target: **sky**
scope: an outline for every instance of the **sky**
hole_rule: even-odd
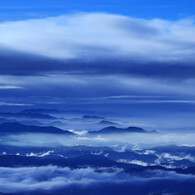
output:
[[[159,18],[175,20],[184,17],[193,16],[194,14],[195,2],[192,0],[185,1],[185,0],[141,0],[123,0],[122,2],[118,0],[98,0],[94,1],[88,0],[72,0],[74,1],[66,0],[35,0],[31,1],[19,0],[2,0],[0,7],[1,12],[0,17],[1,21],[12,20],[19,20],[29,18],[39,18],[51,16],[55,16],[67,13],[88,12],[103,12],[124,15],[135,17],[148,18]]]
[[[195,109],[195,66],[194,62],[195,50],[195,20],[194,16],[195,4],[194,0],[157,0],[98,0],[94,1],[84,0],[65,1],[61,0],[35,0],[31,1],[19,0],[1,0],[0,7],[0,106],[14,105],[18,107],[20,105],[58,106],[62,104],[67,108],[88,108],[132,117],[132,120],[141,120],[156,123],[170,125],[178,125],[192,128]]]

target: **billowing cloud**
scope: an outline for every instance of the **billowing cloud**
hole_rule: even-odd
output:
[[[7,193],[17,193],[21,194],[30,193],[38,193],[42,192],[43,194],[49,192],[49,194],[93,194],[119,194],[119,192],[126,194],[132,193],[146,195],[153,193],[182,193],[186,194],[195,192],[193,186],[195,181],[195,177],[191,175],[185,175],[177,174],[173,172],[153,171],[142,173],[136,176],[131,174],[125,173],[119,169],[108,168],[110,169],[101,168],[96,170],[90,168],[70,170],[69,168],[61,168],[53,166],[48,166],[46,167],[34,167],[12,168],[0,168],[1,171],[0,176],[0,192]]]
[[[157,19],[141,19],[118,15],[102,13],[81,13],[73,15],[66,15],[50,18],[10,22],[5,22],[0,24],[0,43],[2,52],[0,57],[1,63],[1,74],[32,74],[44,72],[61,72],[89,74],[128,74],[141,75],[153,77],[194,77],[194,70],[195,38],[194,40],[195,27],[193,19],[185,19],[177,21],[169,21]],[[12,58],[8,58],[11,54]]]
[[[126,57],[137,60],[137,57],[142,57],[139,61],[152,60],[158,60],[163,61],[184,59],[189,61],[194,59],[194,52],[195,40],[194,38],[195,28],[193,20],[167,21],[156,19],[149,20],[132,18],[124,16],[99,13],[93,13],[89,14],[66,15],[52,18],[29,20],[16,22],[7,22],[0,24],[1,39],[0,43],[4,46],[15,50],[55,58],[69,59],[82,58],[86,58],[88,59],[99,56],[103,57],[115,55]]]

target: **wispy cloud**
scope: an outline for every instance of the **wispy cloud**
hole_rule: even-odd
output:
[[[0,85],[0,91],[2,89],[6,89],[4,90],[9,89],[22,89],[24,88],[20,86],[6,85]]]
[[[33,104],[19,103],[3,102],[0,102],[0,106],[22,106],[20,107],[27,106],[32,106]]]

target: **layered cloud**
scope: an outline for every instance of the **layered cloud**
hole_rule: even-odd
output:
[[[195,27],[193,19],[185,19],[178,21],[170,21],[155,19],[148,20],[129,17],[125,16],[102,13],[81,13],[79,14],[62,16],[50,18],[29,20],[12,22],[5,22],[0,24],[0,43],[2,52],[0,58],[2,63],[1,70],[1,74],[31,74],[43,72],[61,72],[89,74],[89,73],[104,74],[127,74],[142,75],[162,77],[175,77],[175,71],[178,77],[194,77],[194,71],[195,38],[194,40]],[[12,59],[8,59],[11,54]]]
[[[172,21],[157,19],[145,19],[102,13],[78,13],[73,15],[64,15],[56,17],[18,21],[0,23],[0,89],[2,100],[0,101],[8,104],[13,102],[25,104],[47,102],[48,104],[63,103],[72,108],[78,107],[83,109],[86,106],[93,110],[107,109],[108,112],[126,114],[129,116],[148,116],[152,114],[156,116],[164,114],[169,117],[172,113],[175,122],[175,113],[179,114],[183,112],[184,114],[176,117],[181,119],[186,118],[187,121],[180,120],[176,122],[188,125],[192,123],[191,118],[195,108],[194,100],[195,68],[194,64],[195,42],[194,36],[195,31],[194,18],[190,18],[176,21]]]

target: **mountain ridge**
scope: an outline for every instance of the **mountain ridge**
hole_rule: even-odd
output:
[[[159,132],[154,130],[152,131],[148,131],[142,128],[138,127],[131,126],[126,128],[120,128],[113,126],[106,126],[108,127],[103,127],[105,128],[98,130],[100,131],[91,131],[87,133],[92,134],[111,134],[126,133],[159,133]]]
[[[25,125],[18,122],[8,122],[0,124],[0,135],[3,134],[12,134],[29,133],[47,133],[56,134],[71,135],[75,135],[75,134],[69,131],[60,129],[56,127],[50,126],[43,126]]]

